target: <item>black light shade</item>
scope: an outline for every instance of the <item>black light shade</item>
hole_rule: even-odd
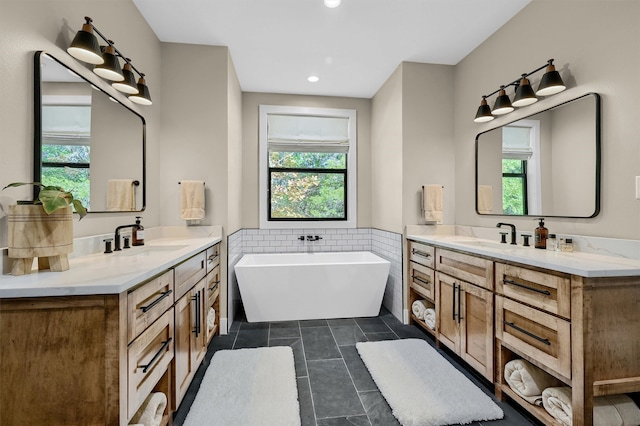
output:
[[[147,86],[144,78],[144,74],[142,74],[137,84],[138,94],[132,95],[128,97],[134,103],[147,106],[152,105],[152,103],[149,90]]]
[[[114,48],[111,44],[107,45],[102,55],[104,62],[103,64],[96,65],[93,71],[99,76],[108,80],[116,81],[120,81],[124,80],[124,76],[117,57]],[[111,41],[108,42],[112,43]]]
[[[115,82],[111,85],[116,89],[124,93],[131,94],[137,94],[139,91],[136,83],[135,76],[132,70],[132,68],[129,62],[126,62],[122,70],[124,78],[121,82]]]
[[[494,105],[493,110],[493,115],[503,115],[513,111],[514,109],[509,98],[504,89],[504,86],[501,86],[499,93]]]
[[[99,44],[96,37],[93,33],[93,29],[90,23],[91,19],[87,17],[84,18],[88,21],[82,25],[82,29],[77,32],[70,46],[67,50],[68,53],[75,58],[87,63],[94,64],[100,64],[104,63]]]
[[[536,94],[540,96],[546,96],[555,94],[564,91],[566,87],[558,71],[557,72],[553,63],[553,59],[548,61],[548,65],[546,71],[541,80]]]
[[[530,84],[529,80],[526,78],[526,74],[523,74],[516,91],[514,99],[512,105],[516,107],[521,107],[525,106],[530,105],[538,101],[534,91]]]
[[[474,121],[478,123],[487,122],[493,120],[495,117],[491,114],[491,109],[487,103],[486,99],[483,95],[483,98],[479,107],[476,115]]]

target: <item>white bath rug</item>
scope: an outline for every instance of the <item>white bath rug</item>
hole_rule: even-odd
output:
[[[467,424],[476,421],[503,419],[503,412],[494,401],[445,359],[432,347],[424,341],[416,339],[400,340],[356,343],[357,349],[373,379],[391,408],[394,415],[403,426],[436,426],[456,424]]]
[[[184,423],[185,426],[297,426],[301,425],[293,353],[290,346],[231,350],[222,350],[215,353],[201,383],[200,387]]]

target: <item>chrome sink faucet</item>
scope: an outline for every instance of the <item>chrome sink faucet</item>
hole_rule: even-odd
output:
[[[496,227],[499,228],[503,226],[507,226],[511,228],[511,243],[512,245],[516,245],[516,229],[515,225],[507,223],[503,223],[501,222],[497,224]]]

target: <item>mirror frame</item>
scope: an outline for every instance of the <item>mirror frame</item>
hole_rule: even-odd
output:
[[[34,131],[33,174],[33,182],[40,182],[42,175],[42,103],[41,58],[43,54],[46,55],[61,65],[77,75],[89,84],[141,119],[142,125],[142,180],[141,184],[142,200],[142,204],[139,210],[124,211],[88,210],[88,213],[122,213],[141,212],[145,210],[146,206],[146,121],[143,116],[124,104],[114,96],[102,89],[96,84],[80,74],[62,62],[49,52],[39,50],[34,53]],[[40,188],[34,185],[33,200],[37,199]]]
[[[550,217],[580,219],[590,218],[594,218],[600,213],[601,203],[601,98],[599,94],[594,92],[589,92],[574,98],[548,108],[503,124],[493,128],[477,134],[475,140],[475,211],[477,215],[482,216],[524,217]],[[588,216],[575,216],[538,214],[534,215],[529,214],[525,215],[489,214],[480,214],[478,208],[478,169],[479,139],[481,135],[519,121],[553,109],[561,106],[590,96],[595,99],[595,148],[596,152],[595,159],[595,204],[593,213]]]

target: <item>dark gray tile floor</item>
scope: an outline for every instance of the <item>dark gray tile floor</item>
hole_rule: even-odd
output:
[[[417,327],[403,325],[383,307],[378,317],[261,323],[249,323],[242,317],[234,321],[229,334],[215,337],[210,344],[207,355],[174,418],[174,426],[181,426],[198,390],[200,383],[212,356],[217,350],[286,345],[293,348],[302,426],[399,426],[384,398],[379,391],[355,348],[356,342],[411,338],[422,339],[435,346],[433,338]],[[536,421],[527,417],[508,403],[496,401],[506,414],[504,419],[491,422],[476,422],[472,426],[523,426],[538,425]],[[493,397],[491,384],[460,364],[458,358],[447,351],[438,349],[443,356],[489,395]]]

